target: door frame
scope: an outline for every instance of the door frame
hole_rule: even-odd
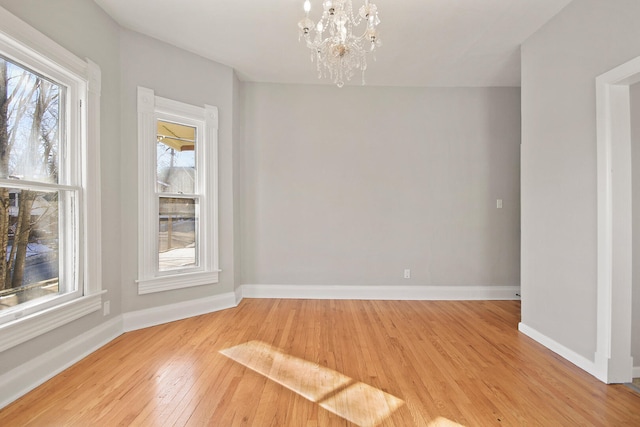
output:
[[[630,86],[640,80],[640,56],[611,70],[596,78],[597,132],[597,238],[598,242],[597,257],[597,337],[595,357],[596,377],[607,383],[631,382],[634,361],[631,355],[632,293],[632,242],[631,141]]]

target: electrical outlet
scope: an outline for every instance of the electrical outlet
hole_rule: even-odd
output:
[[[411,277],[411,270],[409,269],[405,269],[404,272],[404,278],[406,279],[410,279]]]
[[[106,316],[110,314],[110,301],[105,301],[103,304],[103,316]]]

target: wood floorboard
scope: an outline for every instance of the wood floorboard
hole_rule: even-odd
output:
[[[518,301],[345,301],[323,300],[245,300],[236,308],[128,333],[120,337],[0,411],[0,427],[79,426],[293,426],[493,426],[640,426],[640,395],[624,385],[606,385],[517,331],[521,308]]]

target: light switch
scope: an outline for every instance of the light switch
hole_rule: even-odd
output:
[[[503,200],[501,199],[497,199],[496,207],[499,209],[502,209],[503,207]]]

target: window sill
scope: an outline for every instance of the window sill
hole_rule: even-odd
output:
[[[93,312],[101,310],[102,304],[102,296],[106,291],[78,298],[68,302],[53,307],[15,320],[4,324],[0,326],[0,334],[4,337],[0,341],[0,352],[6,350],[73,321]]]
[[[178,289],[200,286],[218,283],[219,279],[219,271],[178,274],[148,279],[138,280],[138,294],[140,295]]]

